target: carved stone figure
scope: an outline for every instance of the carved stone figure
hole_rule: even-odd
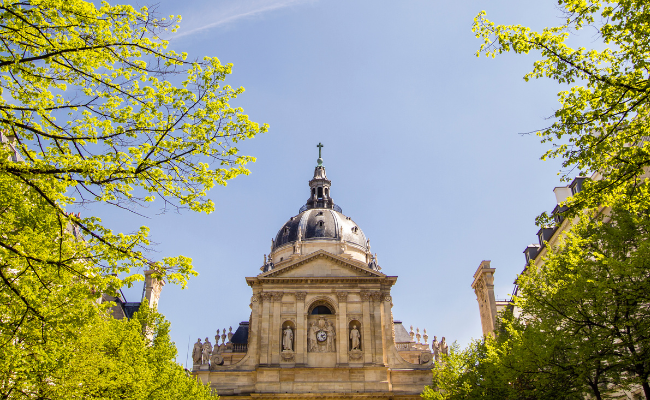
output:
[[[442,339],[440,343],[440,352],[443,354],[448,356],[448,345],[447,345],[445,337],[442,337]]]
[[[317,351],[317,343],[316,334],[319,330],[319,328],[317,327],[315,322],[313,322],[310,327],[308,331],[308,348],[310,352],[314,352]]]
[[[201,364],[202,356],[202,345],[201,340],[202,339],[198,338],[196,343],[194,344],[192,354],[193,363],[196,365],[200,365]]]
[[[210,356],[212,352],[212,346],[207,337],[206,337],[202,347],[202,364],[204,365],[209,363]]]
[[[283,336],[283,350],[286,351],[293,351],[293,332],[291,328],[292,327],[287,326],[284,331]]]
[[[351,346],[351,350],[360,350],[360,334],[355,324],[352,328],[350,332]]]
[[[440,359],[440,344],[437,339],[437,335],[436,337],[435,335],[431,345],[432,346],[432,350],[434,357],[434,358],[437,363]]]
[[[328,321],[325,326],[325,330],[327,334],[327,350],[328,352],[332,352],[336,351],[335,346],[336,333],[333,325],[328,322],[330,321]]]

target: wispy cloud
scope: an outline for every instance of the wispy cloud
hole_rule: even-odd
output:
[[[181,24],[181,29],[170,38],[174,39],[191,35],[221,26],[234,23],[239,20],[252,17],[258,17],[263,14],[287,7],[309,2],[314,0],[272,0],[252,1],[238,0],[235,6],[227,7],[216,7],[192,21],[193,17],[188,22],[185,18]],[[183,27],[190,27],[188,31],[183,31]]]

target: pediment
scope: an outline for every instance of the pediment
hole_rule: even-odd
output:
[[[265,273],[258,275],[259,278],[334,278],[339,277],[343,278],[358,277],[384,277],[387,276],[377,271],[372,270],[363,263],[338,256],[323,250],[318,251],[296,259],[288,261]]]

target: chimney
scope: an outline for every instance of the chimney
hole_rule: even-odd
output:
[[[569,187],[557,187],[553,189],[556,197],[557,204],[559,204],[563,202],[569,197],[572,195],[571,190]]]
[[[146,270],[145,273],[145,297],[148,301],[150,308],[156,308],[159,300],[162,288],[165,284],[165,282],[154,278],[153,273],[154,275],[154,270]]]

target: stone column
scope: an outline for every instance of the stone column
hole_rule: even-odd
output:
[[[305,304],[306,292],[296,292],[295,296],[296,298],[296,325],[295,340],[296,346],[295,350],[296,364],[307,364],[307,345],[306,341],[307,333],[307,321],[305,313]]]
[[[364,355],[364,363],[369,364],[373,364],[373,356],[375,345],[372,336],[370,313],[370,293],[366,291],[363,291],[360,293],[362,301],[363,321],[363,325],[362,348]]]
[[[270,308],[272,300],[272,294],[267,292],[262,292],[262,299],[263,302],[262,307],[262,317],[260,333],[260,365],[267,365],[270,363],[269,352],[269,336],[270,332],[269,328],[270,320]]]
[[[338,324],[337,329],[338,363],[340,365],[348,365],[348,336],[349,334],[347,324],[347,292],[338,292],[337,294],[339,306]]]
[[[270,347],[270,359],[272,364],[280,364],[280,346],[281,326],[282,322],[281,317],[281,311],[283,292],[273,292],[273,312],[270,327],[271,336]]]
[[[382,307],[381,301],[383,296],[381,292],[376,291],[371,294],[373,302],[372,308],[374,319],[374,324],[373,328],[375,349],[374,354],[375,356],[374,361],[376,364],[385,365],[384,360],[386,355],[385,350],[384,338],[382,322]]]

